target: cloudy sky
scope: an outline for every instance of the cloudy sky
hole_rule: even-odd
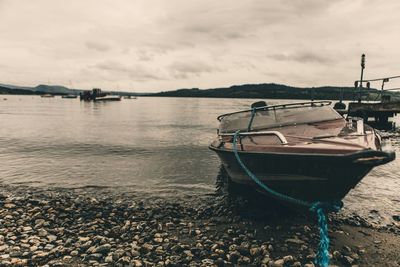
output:
[[[85,89],[100,87],[105,89],[146,92],[198,87],[203,88],[223,87],[236,84],[273,82],[296,86],[346,85],[350,87],[359,76],[360,55],[366,52],[367,58],[366,76],[370,78],[400,74],[400,0],[379,1],[371,0],[282,0],[278,1],[266,0],[115,0],[0,0],[0,83],[28,86],[34,86],[41,83],[56,84]]]

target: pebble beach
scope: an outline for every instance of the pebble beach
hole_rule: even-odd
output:
[[[21,186],[3,186],[0,190],[0,266],[229,266],[312,267],[319,239],[315,217],[302,214],[281,214],[255,210],[245,213],[235,201],[219,194],[169,201],[161,198],[147,197],[127,193],[118,195],[99,188],[63,189],[37,189]],[[332,242],[330,250],[332,266],[400,266],[400,225],[376,228],[356,216],[343,218],[338,215],[329,217],[329,232]]]

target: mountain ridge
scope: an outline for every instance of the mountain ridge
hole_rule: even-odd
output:
[[[185,88],[168,91],[163,91],[155,93],[140,93],[132,92],[114,91],[111,93],[123,96],[131,95],[136,96],[180,97],[197,97],[220,98],[248,98],[293,99],[337,100],[335,99],[352,100],[358,99],[359,95],[359,89],[352,87],[331,86],[309,87],[297,87],[274,83],[261,83],[259,84],[250,84],[234,85],[226,87],[204,89],[194,88]],[[71,94],[76,95],[85,90],[76,89],[72,89],[59,85],[50,85],[40,84],[34,87],[28,87],[0,84],[0,94],[47,94],[62,95]],[[379,99],[380,91],[373,88],[362,88],[362,98],[366,100],[370,100]],[[400,100],[400,93],[386,91],[385,94],[390,94],[393,100]]]
[[[358,99],[359,95],[359,89],[352,87],[327,86],[313,87],[297,87],[274,83],[263,83],[259,84],[252,84],[234,85],[229,87],[215,88],[209,89],[189,88],[180,89],[172,91],[165,91],[152,94],[149,96],[174,97],[200,97],[223,98],[258,98],[281,99],[305,99],[328,100],[337,100],[335,99],[351,100]],[[362,88],[362,98],[372,100],[378,97],[380,93],[377,89],[371,88]],[[395,92],[384,92],[387,93],[400,100],[400,94]]]

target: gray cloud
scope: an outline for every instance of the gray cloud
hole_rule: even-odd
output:
[[[323,53],[317,53],[309,51],[298,51],[300,52],[288,53],[290,54],[284,53],[282,53],[269,55],[269,58],[279,61],[296,61],[302,63],[312,63],[329,64],[334,62],[334,61],[330,56]]]
[[[177,61],[173,63],[169,66],[169,70],[173,77],[180,79],[185,79],[190,77],[191,76],[199,76],[204,73],[210,73],[216,71],[218,71],[218,68],[200,61]]]
[[[154,57],[154,54],[153,53],[148,51],[148,50],[143,49],[139,49],[137,52],[137,56],[139,61],[152,61]]]
[[[89,49],[98,50],[96,51],[104,52],[108,51],[112,48],[110,46],[104,43],[91,41],[89,41],[85,43],[86,47]]]
[[[96,64],[90,67],[92,69],[96,69],[104,72],[105,75],[112,76],[127,77],[135,81],[163,80],[164,78],[157,74],[157,71],[151,70],[143,66],[139,65],[129,66],[117,61],[108,60],[110,61],[104,61]]]

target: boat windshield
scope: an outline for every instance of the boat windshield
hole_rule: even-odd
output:
[[[306,107],[287,108],[264,110],[257,110],[251,125],[251,130],[258,130],[293,125],[300,124],[313,123],[338,119],[343,117],[329,106],[308,106]],[[222,117],[220,123],[220,133],[231,133],[238,130],[247,131],[252,115],[252,111],[235,113]]]

